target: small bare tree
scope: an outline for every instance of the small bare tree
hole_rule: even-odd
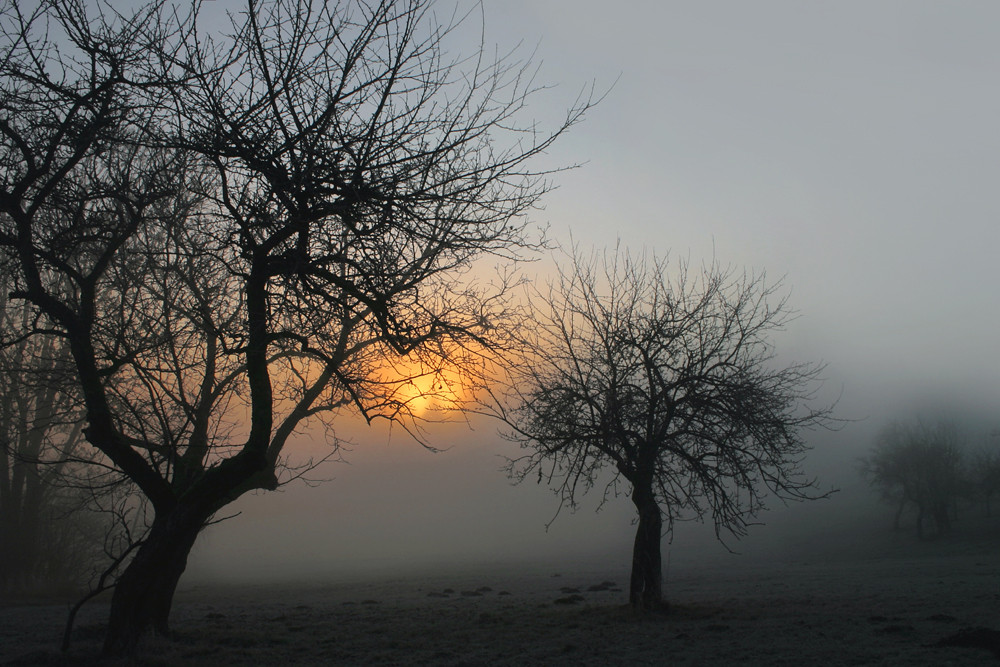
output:
[[[529,452],[509,463],[509,473],[519,481],[531,476],[554,485],[563,503],[572,506],[600,480],[606,480],[605,500],[624,484],[637,511],[638,522],[633,552],[630,603],[644,611],[662,607],[661,540],[676,520],[709,516],[717,529],[739,537],[764,509],[767,494],[797,501],[816,497],[813,481],[802,477],[800,462],[808,448],[801,429],[830,423],[830,409],[808,407],[820,368],[806,364],[777,365],[768,335],[783,326],[789,316],[784,300],[775,298],[779,288],[760,275],[739,275],[712,265],[692,274],[683,263],[673,273],[665,259],[637,259],[619,251],[600,257],[571,256],[569,265],[547,291],[532,293],[523,333],[524,357],[513,368],[507,395],[496,397],[500,415],[511,428],[507,434]]]
[[[352,408],[368,419],[406,417],[407,400],[386,372],[395,359],[418,357],[430,369],[464,362],[460,355],[487,349],[504,312],[505,285],[472,281],[469,270],[480,257],[512,261],[539,248],[541,236],[525,217],[548,185],[527,163],[579,119],[590,102],[577,105],[546,135],[521,115],[535,87],[530,66],[478,52],[469,60],[449,60],[442,45],[454,24],[435,23],[429,0],[353,1],[249,0],[226,31],[202,32],[195,2],[189,15],[162,0],[124,16],[103,3],[97,13],[85,0],[49,0],[28,12],[15,0],[5,0],[0,15],[0,250],[16,269],[13,297],[30,303],[43,327],[67,341],[86,413],[85,438],[147,498],[154,519],[115,586],[104,652],[130,652],[147,626],[166,634],[173,594],[197,535],[219,510],[250,489],[274,489],[280,482],[288,439],[309,420]]]

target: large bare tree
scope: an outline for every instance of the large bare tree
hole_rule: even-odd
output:
[[[510,462],[509,471],[518,481],[534,476],[553,485],[564,503],[572,506],[596,484],[605,484],[604,500],[624,486],[636,508],[638,521],[633,553],[629,602],[640,610],[662,609],[661,540],[677,520],[710,517],[717,529],[739,537],[764,509],[767,495],[796,500],[816,497],[813,480],[803,477],[799,464],[808,448],[801,430],[829,423],[829,408],[810,407],[809,400],[817,387],[819,367],[807,364],[782,364],[777,361],[769,336],[783,326],[790,314],[776,284],[768,283],[763,275],[738,274],[713,265],[691,272],[683,263],[674,268],[664,259],[637,257],[619,251],[587,257],[575,251],[553,284],[530,295],[521,362],[512,365],[507,394],[498,395],[494,405],[510,428],[507,435],[525,448],[526,454]]]
[[[488,348],[504,309],[505,281],[473,280],[472,265],[485,256],[508,262],[538,249],[541,237],[525,217],[548,185],[527,163],[580,118],[589,101],[575,106],[544,135],[524,115],[525,102],[536,90],[530,65],[478,52],[468,59],[450,59],[443,44],[455,24],[435,22],[429,0],[346,1],[251,0],[228,17],[229,26],[201,29],[197,4],[187,12],[157,0],[128,15],[78,0],[46,0],[29,15],[17,0],[7,0],[0,13],[0,250],[16,265],[14,298],[32,304],[40,329],[67,340],[86,413],[85,438],[136,486],[153,510],[152,525],[116,584],[104,652],[130,652],[147,626],[165,634],[174,590],[199,532],[221,508],[251,489],[274,489],[281,481],[284,450],[292,435],[311,418],[330,419],[338,410],[352,408],[368,419],[406,417],[407,399],[391,369],[397,359],[435,370]]]

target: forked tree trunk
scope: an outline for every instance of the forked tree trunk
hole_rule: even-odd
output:
[[[148,537],[118,581],[112,598],[110,615],[103,649],[104,655],[122,655],[134,653],[142,635],[151,625],[158,634],[165,635],[169,633],[168,619],[173,597],[179,580],[186,567],[188,557],[198,534],[210,515],[178,508],[156,517]]]
[[[658,505],[652,496],[633,494],[633,501],[638,511],[639,519],[634,543],[629,598],[631,606],[636,610],[645,611],[663,610],[667,607],[662,594],[661,545],[662,531],[662,519]]]

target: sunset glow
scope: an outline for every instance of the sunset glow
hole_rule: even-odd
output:
[[[473,382],[470,376],[461,372],[456,366],[443,364],[439,359],[432,365],[421,359],[411,358],[398,361],[383,372],[382,380],[387,386],[386,403],[390,410],[399,412],[399,416],[436,421],[449,421],[462,406],[471,399]]]

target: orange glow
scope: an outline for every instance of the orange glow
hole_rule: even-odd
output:
[[[388,407],[417,418],[440,420],[448,420],[451,412],[458,410],[466,402],[471,399],[472,391],[471,378],[457,367],[444,364],[438,359],[433,366],[418,358],[396,360],[383,377],[388,389],[386,393]]]

